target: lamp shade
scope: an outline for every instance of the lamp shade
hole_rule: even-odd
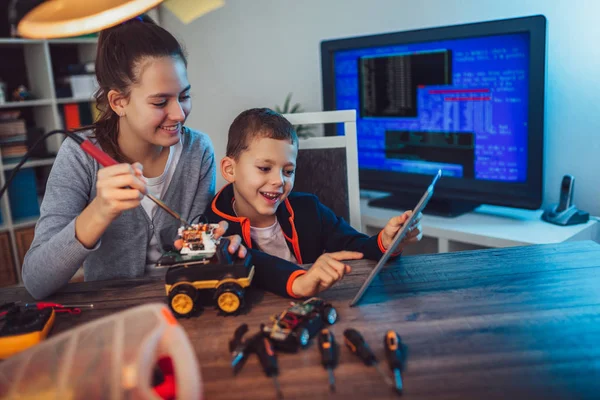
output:
[[[160,4],[164,0],[50,0],[41,4],[28,13],[18,24],[19,35],[26,38],[39,39],[62,38],[94,33],[126,21],[146,12]]]

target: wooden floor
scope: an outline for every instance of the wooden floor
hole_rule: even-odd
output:
[[[354,270],[341,283],[321,296],[337,306],[340,319],[331,329],[341,344],[343,330],[350,327],[358,329],[382,361],[381,366],[388,372],[383,356],[383,336],[387,329],[394,329],[401,335],[409,350],[407,369],[404,373],[405,399],[600,399],[600,245],[592,242],[575,242],[561,244],[406,257],[381,273],[359,307],[349,308],[348,304],[374,263],[369,261],[350,262]],[[271,380],[263,376],[256,358],[250,359],[238,377],[232,377],[227,342],[240,323],[248,323],[252,333],[273,314],[281,312],[290,300],[252,289],[249,293],[250,310],[236,317],[219,317],[214,309],[206,309],[201,316],[180,321],[193,344],[201,367],[206,399],[253,399],[276,398]],[[297,354],[280,354],[281,375],[279,379],[285,399],[308,399],[335,398],[343,399],[398,398],[382,381],[375,369],[364,366],[342,346],[340,364],[335,371],[338,391],[334,394],[328,393],[327,374],[320,365],[317,347],[312,343],[309,348]],[[94,302],[95,308],[78,316],[59,316],[53,334],[82,323],[137,304],[164,300],[164,287],[161,280],[141,279],[123,282],[97,282],[71,285],[53,300],[72,303]],[[22,288],[0,289],[0,303],[14,299],[30,300]]]

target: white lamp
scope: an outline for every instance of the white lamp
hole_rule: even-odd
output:
[[[18,24],[18,32],[21,37],[37,39],[62,38],[94,33],[119,24],[142,14],[158,6],[164,0],[49,0],[36,7],[26,15]],[[224,5],[224,0],[166,0],[164,5],[184,22],[188,23],[200,16]]]

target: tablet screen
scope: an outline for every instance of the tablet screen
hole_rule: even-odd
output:
[[[418,203],[413,210],[413,214],[411,216],[397,233],[392,243],[380,259],[377,265],[371,272],[351,302],[350,306],[356,305],[361,298],[373,279],[385,264],[389,258],[396,250],[398,246],[402,241],[403,239],[408,233],[418,215],[423,211],[433,194],[434,188],[435,185],[442,175],[442,171],[439,169],[432,182],[428,187]]]

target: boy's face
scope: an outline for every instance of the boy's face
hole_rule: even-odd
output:
[[[264,227],[272,225],[275,221],[275,213],[279,205],[287,198],[293,187],[296,162],[298,150],[297,145],[285,140],[258,137],[251,142],[246,150],[241,153],[237,160],[227,157],[222,160],[221,167],[224,178],[230,183],[234,183],[235,205],[235,210],[238,216],[248,217],[254,227]]]

